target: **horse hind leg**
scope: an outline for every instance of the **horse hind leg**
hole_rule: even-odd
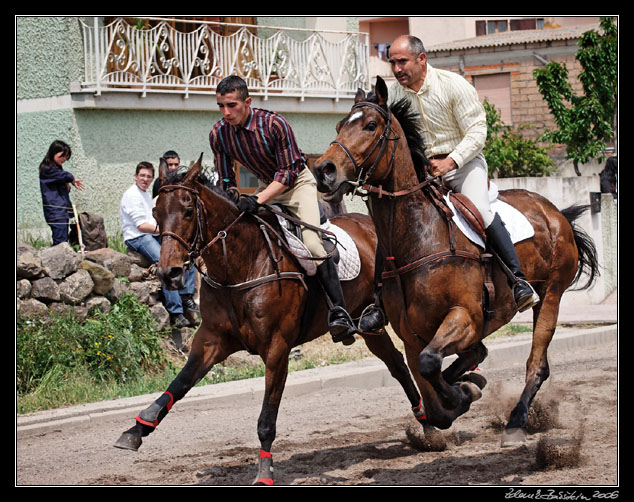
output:
[[[547,356],[547,350],[555,331],[559,309],[560,294],[556,295],[546,295],[540,304],[534,308],[533,334],[531,350],[526,365],[525,386],[518,402],[512,411],[502,437],[502,446],[511,446],[525,442],[526,438],[526,429],[530,407],[537,393],[544,382],[548,379],[550,372]]]

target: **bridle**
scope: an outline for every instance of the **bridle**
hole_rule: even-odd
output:
[[[360,108],[364,108],[368,107],[378,111],[385,121],[385,127],[378,140],[372,149],[362,161],[358,163],[355,159],[351,151],[342,143],[336,140],[330,143],[330,145],[337,145],[343,150],[354,166],[354,171],[358,177],[356,182],[347,181],[351,184],[355,186],[354,192],[366,185],[367,181],[374,172],[386,152],[390,140],[395,143],[389,160],[384,178],[390,174],[393,168],[395,156],[397,148],[397,142],[400,138],[395,132],[392,127],[392,115],[391,111],[371,102],[366,101],[362,101],[352,105],[352,110]],[[364,168],[364,166],[375,152],[379,148],[377,156],[371,166]]]
[[[196,212],[196,228],[194,236],[190,244],[182,236],[170,231],[164,231],[160,232],[161,243],[164,237],[169,237],[173,238],[187,250],[188,259],[184,264],[187,269],[195,263],[195,259],[202,255],[207,249],[220,239],[224,240],[227,235],[227,231],[242,217],[244,213],[240,213],[224,230],[219,231],[217,235],[206,244],[203,235],[203,230],[207,225],[207,217],[205,207],[200,201],[200,192],[195,188],[179,184],[161,186],[158,194],[172,192],[176,190],[184,190],[189,192],[193,195]]]

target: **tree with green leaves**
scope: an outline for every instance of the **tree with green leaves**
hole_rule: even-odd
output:
[[[534,141],[523,136],[522,130],[533,126],[527,125],[522,125],[516,128],[504,124],[501,120],[501,112],[485,98],[483,104],[486,113],[487,127],[487,136],[484,149],[484,153],[488,166],[489,176],[501,178],[531,176],[543,176],[551,174],[556,171],[554,164],[548,155],[547,149],[539,145]]]
[[[582,85],[584,94],[579,96],[574,94],[568,78],[568,71],[565,65],[555,62],[549,62],[545,67],[533,70],[537,85],[553,116],[558,130],[547,131],[541,136],[542,141],[566,145],[566,158],[573,161],[576,174],[581,175],[578,165],[595,158],[602,162],[606,143],[615,139],[615,131],[618,85],[618,51],[617,28],[612,17],[602,17],[600,24],[602,34],[593,29],[585,32],[579,40],[580,49],[575,56],[582,69],[578,77]]]

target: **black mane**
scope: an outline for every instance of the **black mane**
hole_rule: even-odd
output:
[[[418,179],[421,181],[425,180],[427,167],[430,167],[430,163],[425,154],[425,149],[423,140],[420,129],[417,111],[413,108],[410,102],[407,98],[403,98],[389,106],[390,110],[401,126],[405,135]],[[378,104],[378,98],[375,92],[369,92],[366,99],[371,102]]]
[[[430,165],[425,153],[425,149],[420,129],[418,123],[418,114],[413,108],[407,99],[403,98],[390,106],[390,110],[401,126],[405,135],[410,151],[416,172],[419,180],[424,181],[426,170]]]
[[[234,203],[236,202],[235,197],[230,193],[222,189],[222,187],[214,183],[208,176],[201,172],[196,178],[196,182],[220,196],[221,196]],[[169,171],[166,176],[166,180],[164,185],[176,184],[180,184],[188,173],[188,171],[179,169],[174,171]]]

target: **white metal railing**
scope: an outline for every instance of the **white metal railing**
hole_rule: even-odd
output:
[[[120,17],[104,27],[102,19],[94,17],[92,24],[79,20],[83,31],[85,73],[81,88],[99,94],[103,91],[138,92],[144,96],[149,92],[166,92],[183,94],[186,98],[192,93],[214,93],[217,85],[224,77],[235,74],[245,79],[251,94],[267,96],[280,92],[283,96],[341,98],[354,96],[358,88],[370,89],[368,35],[364,33],[315,31],[196,21],[198,27],[187,33],[175,30],[166,18],[145,18],[158,22],[153,28],[139,29]],[[213,28],[218,25],[230,25],[239,29],[229,36],[221,36]],[[263,30],[271,36],[258,36],[251,31]],[[290,32],[306,32],[299,37],[292,37]],[[328,40],[335,35],[341,40],[334,42]],[[188,21],[178,18],[179,23]]]

